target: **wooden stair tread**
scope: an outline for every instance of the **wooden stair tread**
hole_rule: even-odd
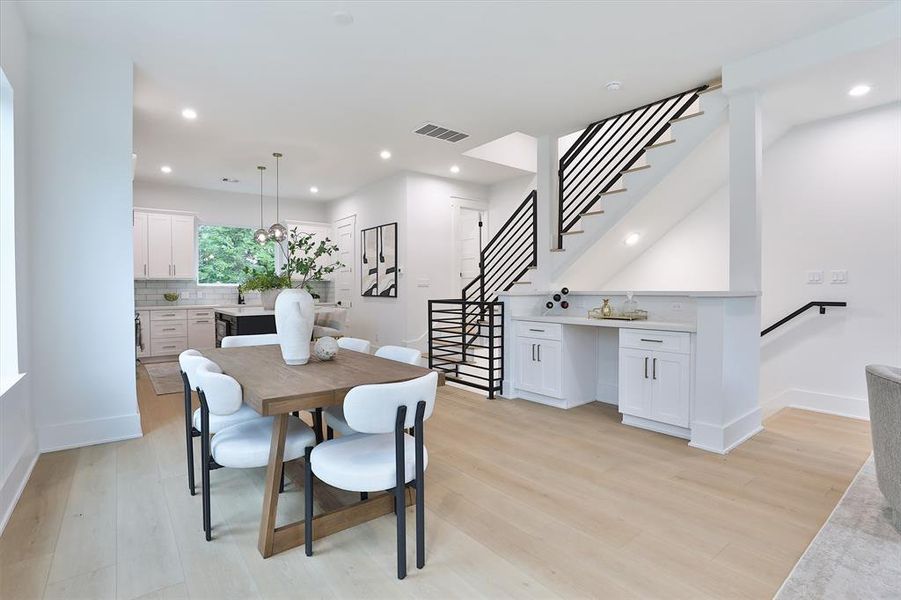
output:
[[[584,233],[584,230],[572,230],[574,231],[570,231],[562,232],[562,235],[571,235],[580,234]]]
[[[707,88],[699,92],[699,95],[701,95],[712,92],[718,90],[722,88],[722,81],[715,81],[709,83]]]
[[[605,213],[605,211],[603,210],[598,210],[594,211],[590,211],[582,213],[578,216],[583,217],[587,216],[600,215]]]
[[[705,114],[704,111],[700,111],[689,115],[684,115],[680,117],[670,120],[669,123],[671,124],[687,120]]]
[[[598,194],[598,197],[603,196],[612,195],[625,192],[627,191],[627,188],[619,188],[621,189],[612,190]]]
[[[565,250],[565,248],[552,248],[551,247],[550,252],[564,252]]]
[[[527,281],[516,281],[512,283],[515,285],[531,285],[531,282]]]
[[[675,143],[676,139],[670,139],[672,140],[667,140],[662,142],[658,142],[654,144],[645,147],[645,150],[647,150],[664,146],[674,143]]]
[[[644,166],[633,167],[629,169],[621,171],[620,174],[624,174],[636,172],[644,170],[651,168],[651,165],[642,165]]]

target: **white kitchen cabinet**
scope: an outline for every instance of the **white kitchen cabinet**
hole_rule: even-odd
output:
[[[138,252],[142,252],[146,263],[146,276],[140,278],[155,279],[194,279],[196,269],[195,232],[195,221],[192,215],[157,213],[145,213],[135,212],[136,222],[139,217],[146,219],[146,227],[144,235],[146,241],[139,239],[139,231],[136,224],[134,241],[136,258],[135,277],[139,276],[137,261]]]
[[[619,360],[619,409],[626,423],[673,433],[680,433],[664,426],[671,426],[688,430],[690,423],[691,371],[690,337],[688,333],[659,332],[646,330],[621,330]],[[626,416],[639,418],[630,420]]]
[[[556,324],[526,321],[517,321],[516,326],[514,365],[514,388],[518,397],[563,408],[569,408],[595,400],[596,392],[595,378],[589,375],[597,371],[597,343],[592,331],[587,331],[583,328],[563,328]]]
[[[133,215],[133,245],[134,279],[147,279],[148,275],[148,215],[145,213],[135,212]]]
[[[195,349],[201,349],[214,348],[216,343],[215,328],[215,323],[213,311],[189,311],[187,323],[187,331],[188,347]]]

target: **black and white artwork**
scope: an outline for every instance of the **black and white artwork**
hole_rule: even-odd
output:
[[[398,226],[396,222],[362,230],[362,243],[361,296],[397,298],[397,233]]]

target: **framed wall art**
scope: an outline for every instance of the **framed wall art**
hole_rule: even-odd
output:
[[[361,296],[397,298],[397,244],[398,226],[396,222],[362,230],[361,283]]]

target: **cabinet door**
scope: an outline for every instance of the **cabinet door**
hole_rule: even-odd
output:
[[[188,347],[195,349],[215,348],[215,325],[212,317],[209,318],[201,318],[189,320],[187,326]]]
[[[193,216],[173,215],[171,219],[172,253],[172,277],[182,279],[192,279],[195,275],[195,228]]]
[[[537,342],[536,357],[537,364],[541,374],[541,393],[548,396],[559,398],[563,398],[561,369],[562,363],[562,348],[560,342],[554,341],[542,340]]]
[[[619,412],[626,414],[647,418],[651,418],[651,357],[648,351],[629,348],[621,348],[619,354]]]
[[[651,359],[651,380],[652,384],[651,407],[651,419],[682,427],[689,427],[690,397],[690,355],[661,352],[654,352]]]
[[[148,266],[147,262],[148,254],[148,215],[145,213],[133,213],[133,241],[134,279],[146,279],[148,276]]]
[[[147,216],[148,220],[147,236],[148,240],[148,279],[168,279],[172,277],[171,271],[172,261],[172,229],[171,222],[172,218],[170,215],[149,213]]]
[[[516,338],[516,388],[537,393],[544,393],[542,385],[542,372],[539,364],[537,361],[537,346],[539,340],[527,338]]]

